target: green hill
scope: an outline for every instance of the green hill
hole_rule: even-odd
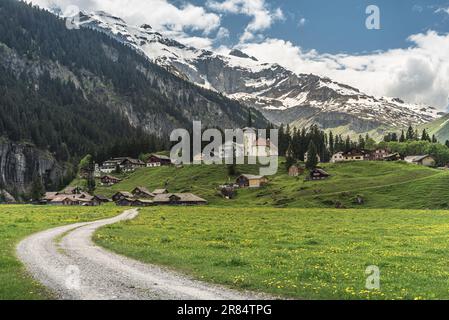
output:
[[[443,143],[447,140],[449,140],[449,114],[448,114],[432,122],[424,124],[418,127],[418,130],[421,132],[424,128],[431,136],[435,135],[440,142]]]
[[[191,192],[203,197],[209,201],[210,205],[239,207],[256,206],[285,207],[326,207],[369,208],[440,209],[449,208],[449,172],[404,163],[380,162],[361,162],[357,163],[324,164],[323,168],[332,175],[331,179],[316,182],[304,181],[305,175],[296,178],[288,177],[282,162],[277,175],[270,177],[270,182],[268,186],[258,189],[242,189],[238,191],[237,199],[231,200],[225,200],[219,194],[217,187],[222,184],[235,179],[228,176],[226,166],[186,166],[182,168],[168,167],[141,169],[127,176],[123,176],[123,182],[111,187],[103,187],[98,180],[96,193],[109,196],[118,191],[130,191],[137,186],[146,187],[150,190],[167,186],[170,192]],[[238,172],[243,173],[258,174],[258,167],[247,166],[237,166]],[[363,199],[364,204],[357,204],[357,197]],[[80,185],[82,181],[76,180],[71,185]]]

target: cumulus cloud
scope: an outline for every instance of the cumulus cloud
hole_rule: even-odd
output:
[[[246,27],[240,39],[241,43],[252,40],[256,37],[258,32],[265,30],[271,27],[275,21],[284,20],[284,15],[281,9],[277,8],[273,10],[268,6],[265,0],[226,0],[221,2],[213,0],[209,0],[206,6],[210,9],[218,12],[234,14],[240,14],[252,17],[252,19]]]
[[[91,11],[102,10],[114,15],[121,17],[129,23],[137,25],[145,23],[150,23],[155,29],[181,31],[186,30],[201,31],[206,35],[219,28],[221,23],[219,15],[211,12],[207,12],[204,7],[193,5],[187,2],[182,6],[178,7],[170,3],[166,0],[124,0],[120,1],[112,0],[32,0],[33,3],[45,8],[58,7],[63,10],[70,5],[78,6],[81,10]]]
[[[261,43],[247,43],[239,45],[240,49],[264,62],[276,62],[285,67],[298,73],[312,73],[329,77],[334,80],[354,86],[369,94],[383,96],[399,97],[409,102],[429,104],[442,110],[448,110],[449,90],[449,34],[438,34],[433,31],[409,36],[410,47],[403,49],[394,49],[386,51],[358,55],[340,54],[332,55],[319,53],[313,50],[309,51],[304,51],[290,42],[278,39],[268,39]]]

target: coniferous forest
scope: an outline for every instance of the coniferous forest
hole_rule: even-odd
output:
[[[65,22],[50,13],[15,0],[5,0],[0,3],[0,114],[0,135],[16,142],[25,141],[33,143],[40,148],[49,150],[62,162],[71,158],[75,161],[87,153],[93,154],[97,162],[112,156],[126,155],[136,157],[142,152],[149,152],[162,149],[167,146],[167,128],[148,130],[148,125],[140,120],[150,118],[157,124],[162,118],[178,127],[190,127],[192,118],[204,116],[212,103],[219,107],[223,119],[229,119],[235,124],[245,124],[247,112],[241,112],[241,105],[218,94],[195,86],[174,76],[167,71],[151,63],[138,53],[103,34],[89,29],[70,30],[65,27]],[[173,86],[176,94],[161,92],[162,85]],[[263,116],[254,111],[255,122],[263,123]],[[132,119],[126,117],[130,110],[134,113]],[[191,113],[182,112],[185,106]]]

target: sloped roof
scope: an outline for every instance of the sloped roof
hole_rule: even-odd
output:
[[[168,190],[166,189],[155,189],[152,193],[156,195],[163,194],[169,193],[168,192]]]
[[[153,202],[169,202],[171,197],[175,196],[182,202],[207,202],[206,200],[199,197],[191,193],[170,193],[166,194],[159,194],[154,197]]]
[[[316,169],[312,171],[312,173],[315,172],[317,172],[321,174],[326,176],[330,176],[331,175],[322,169]]]
[[[124,191],[120,191],[116,193],[115,192],[114,196],[119,194],[127,198],[131,198],[131,199],[135,196],[129,192]]]
[[[428,157],[432,157],[429,155],[416,155],[412,156],[408,156],[404,159],[407,161],[414,162],[419,162],[423,160]]]
[[[155,154],[151,154],[151,156],[156,157],[162,160],[166,160],[171,161],[171,158],[167,156],[163,155]]]
[[[144,193],[151,196],[154,196],[154,194],[150,192],[147,188],[143,187],[137,187],[131,192],[134,193],[136,191],[141,191],[139,192]]]

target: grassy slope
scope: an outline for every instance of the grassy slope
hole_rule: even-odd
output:
[[[119,213],[121,209],[111,206],[104,206],[95,208],[73,207],[52,207],[48,206],[44,207],[30,206],[7,206],[1,205],[0,210],[0,300],[8,299],[19,299],[23,300],[34,299],[42,299],[50,297],[49,293],[45,291],[41,285],[31,279],[26,273],[24,268],[15,255],[15,248],[18,242],[23,238],[33,233],[54,227],[64,225],[85,221],[90,221],[115,215]]]
[[[443,143],[447,140],[449,140],[449,115],[446,115],[432,122],[424,124],[419,126],[418,129],[421,132],[424,128],[431,136],[435,135],[440,142]]]
[[[122,182],[112,187],[98,187],[96,193],[110,196],[117,191],[130,191],[137,186],[144,186],[151,190],[163,187],[168,180],[168,188],[173,192],[193,192],[207,199],[212,205],[239,206],[311,207],[335,207],[335,201],[340,202],[349,208],[359,206],[352,202],[357,195],[362,195],[366,202],[362,207],[367,208],[441,209],[449,207],[449,189],[445,187],[445,181],[449,179],[449,173],[433,169],[401,163],[379,162],[362,162],[358,163],[325,164],[324,168],[332,175],[331,179],[319,182],[305,182],[304,177],[292,178],[287,175],[282,163],[277,175],[270,178],[270,183],[268,187],[254,190],[240,190],[237,199],[230,201],[222,199],[216,190],[217,186],[228,181],[226,166],[187,166],[181,169],[164,167],[160,168],[142,169],[129,176]],[[251,166],[240,166],[239,171],[245,173],[258,173],[257,167]],[[74,180],[74,184],[80,183]]]
[[[262,208],[249,208],[243,211],[233,208],[173,208],[145,208],[136,220],[103,228],[96,236],[96,242],[108,248],[137,259],[176,268],[202,279],[242,289],[258,290],[290,297],[319,299],[323,298],[344,299],[425,299],[447,298],[449,283],[449,270],[447,266],[449,213],[441,211],[392,210],[284,209]],[[381,273],[381,291],[365,291],[366,266],[379,265]]]

